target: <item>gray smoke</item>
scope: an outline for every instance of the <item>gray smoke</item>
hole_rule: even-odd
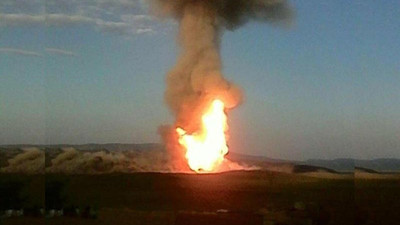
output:
[[[175,126],[183,127],[189,134],[200,129],[201,116],[211,101],[217,98],[224,102],[227,109],[232,109],[240,103],[243,97],[241,89],[236,85],[224,78],[222,71],[222,64],[220,56],[220,40],[224,29],[235,29],[249,21],[269,22],[276,24],[290,24],[292,17],[292,11],[285,0],[149,0],[151,12],[160,17],[170,17],[176,19],[179,24],[178,43],[180,47],[180,52],[176,64],[167,75],[165,99],[169,107],[176,117],[174,127],[161,127],[160,131],[169,154],[159,151],[137,152],[81,152],[71,148],[64,149],[61,153],[51,160],[51,164],[46,168],[46,172],[61,173],[102,173],[147,171],[170,172],[181,172],[189,170],[183,156],[183,151],[177,142],[178,138],[175,131]],[[9,160],[9,166],[0,169],[5,172],[43,173],[45,162],[45,152],[38,149],[29,149]],[[252,169],[254,167],[244,167],[236,163],[227,161],[220,170]]]
[[[291,24],[293,16],[293,11],[286,0],[150,0],[153,11],[157,16],[166,16],[173,17],[180,22],[184,16],[185,8],[191,5],[204,5],[204,7],[208,8],[210,13],[214,14],[218,23],[217,25],[231,30],[241,26],[250,20],[253,20],[263,22],[268,22],[284,24]]]
[[[181,51],[176,64],[167,75],[167,86],[165,94],[165,100],[172,111],[176,116],[176,126],[182,127],[189,132],[199,129],[200,117],[211,101],[217,98],[222,99],[228,109],[238,105],[242,100],[242,93],[239,87],[225,79],[222,73],[222,66],[219,49],[221,36],[223,29],[234,29],[250,20],[262,21],[276,23],[290,23],[292,16],[292,12],[286,1],[282,0],[151,0],[151,11],[157,16],[175,18],[179,23],[178,43]]]
[[[293,12],[285,0],[150,0],[151,11],[157,16],[174,18],[179,24],[178,42],[180,51],[176,64],[167,75],[166,82],[165,100],[175,117],[175,125],[169,128],[163,127],[159,130],[171,155],[182,155],[183,151],[177,142],[177,137],[173,134],[176,127],[181,127],[189,133],[193,133],[201,128],[201,116],[213,100],[218,99],[224,101],[226,109],[232,109],[242,102],[243,96],[241,89],[236,85],[224,78],[222,71],[222,64],[220,56],[220,40],[224,29],[235,29],[251,20],[279,24],[287,24],[291,22]],[[174,161],[183,160],[181,156]]]

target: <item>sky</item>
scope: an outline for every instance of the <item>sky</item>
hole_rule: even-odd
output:
[[[290,28],[256,22],[251,22],[234,31],[225,31],[222,38],[221,53],[226,78],[242,87],[245,94],[245,102],[229,113],[229,150],[239,153],[285,159],[300,160],[315,158],[328,159],[349,157],[364,159],[400,157],[400,2],[396,0],[379,1],[367,0],[310,1],[290,0],[295,12],[295,19]],[[1,0],[0,5],[0,144],[73,144],[96,143],[138,143],[161,142],[157,129],[161,124],[173,124],[173,117],[163,101],[165,75],[175,62],[178,51],[176,44],[177,24],[172,21],[153,18],[148,12],[145,0],[82,0]]]

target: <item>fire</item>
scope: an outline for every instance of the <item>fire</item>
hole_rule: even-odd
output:
[[[220,100],[217,99],[212,102],[210,107],[202,117],[202,126],[200,131],[188,135],[185,130],[178,127],[176,130],[179,135],[179,142],[186,150],[185,156],[191,169],[196,172],[207,171],[207,172],[214,171],[223,161],[225,156],[228,152],[225,133],[228,127],[227,124],[227,118],[223,108],[225,108],[224,103]]]

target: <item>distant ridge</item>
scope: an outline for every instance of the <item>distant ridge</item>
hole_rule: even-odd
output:
[[[400,159],[392,158],[378,158],[380,159],[368,160],[355,160],[355,166],[358,167],[366,168],[381,172],[400,172]]]
[[[339,173],[335,170],[323,167],[314,166],[308,165],[295,165],[293,168],[293,173],[301,173],[318,172],[322,172],[320,171],[331,173],[335,173],[333,174]]]
[[[361,172],[375,174],[379,173],[380,172],[371,169],[359,167],[355,167],[355,172],[358,173],[356,172]]]
[[[230,152],[227,154],[227,158],[233,160],[241,159],[242,160],[247,160],[263,162],[280,163],[293,163],[297,161],[279,159],[271,158],[264,156],[260,156],[248,155],[234,152]]]
[[[312,169],[306,166],[313,166],[317,168],[324,168],[328,171],[349,172],[353,172],[357,167],[367,169],[372,171],[383,172],[400,172],[400,159],[392,158],[382,158],[370,160],[362,160],[350,158],[341,158],[329,160],[317,159],[311,159],[303,161],[300,161],[276,159],[263,156],[255,156],[232,152],[228,153],[227,158],[234,161],[250,161],[256,165],[273,167],[271,166],[279,166],[279,170],[284,166],[288,167],[295,165],[294,169],[299,172]],[[97,151],[101,150],[112,151],[129,151],[164,150],[164,145],[157,143],[144,143],[140,144],[118,143],[107,143],[103,144],[89,143],[87,144],[67,144],[45,145],[22,144],[10,145],[0,145],[0,160],[6,161],[5,152],[1,152],[2,150],[11,151],[21,151],[19,149],[36,147],[41,149],[52,150],[59,150],[62,148],[73,148],[84,151]]]
[[[370,160],[363,160],[348,158],[339,158],[341,159],[326,160],[316,159],[312,159],[304,161],[303,164],[308,165],[318,166],[332,169],[338,171],[352,171],[359,167],[360,168],[370,169],[371,170],[381,172],[400,172],[400,159],[392,158],[382,158]]]
[[[68,147],[77,149],[78,150],[103,150],[114,151],[118,150],[122,151],[131,150],[140,150],[138,151],[145,150],[161,150],[163,147],[163,145],[156,143],[129,144],[123,143],[109,143],[101,144],[89,143],[87,144],[66,144],[44,145],[34,145],[30,144],[10,145],[0,145],[0,149],[4,148],[4,149],[27,148],[33,147],[42,148],[56,149],[57,148],[68,148]]]
[[[310,159],[303,162],[300,164],[316,166],[319,167],[323,167],[335,170],[335,171],[339,171],[346,172],[354,171],[355,165],[355,160],[350,158],[341,158],[337,159],[330,160],[314,159]]]

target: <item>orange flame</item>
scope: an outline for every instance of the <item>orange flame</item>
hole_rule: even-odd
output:
[[[227,130],[227,118],[224,109],[224,103],[218,99],[213,101],[209,109],[202,117],[202,128],[200,132],[196,132],[192,134],[187,134],[185,130],[179,127],[176,130],[179,135],[179,142],[186,150],[185,156],[191,169],[196,172],[206,171],[208,172],[216,170],[223,161],[225,155],[229,152],[226,143],[225,131]]]

